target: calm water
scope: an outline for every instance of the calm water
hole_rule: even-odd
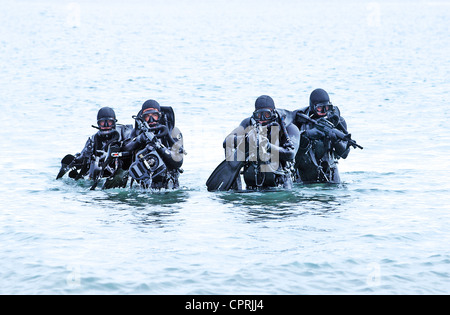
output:
[[[0,105],[2,132],[0,167],[0,294],[405,294],[450,294],[450,127],[450,58],[449,34],[450,6],[447,2],[411,1],[234,1],[89,1],[1,1],[0,17]],[[223,158],[222,142],[227,133],[252,112],[254,101],[260,94],[270,94],[280,108],[296,109],[307,105],[310,91],[319,86],[330,91],[333,103],[339,106],[353,136],[365,149],[353,151],[340,165],[342,186],[296,186],[292,191],[264,193],[208,193],[204,184],[210,173]],[[148,97],[174,108],[187,150],[180,190],[150,194],[139,190],[89,191],[89,182],[54,181],[63,155],[80,151],[91,134],[99,107],[114,106],[120,123],[132,123],[132,117]]]

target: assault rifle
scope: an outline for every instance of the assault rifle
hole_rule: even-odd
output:
[[[157,151],[157,150],[163,147],[160,140],[157,138],[168,134],[168,127],[164,125],[159,126],[155,128],[151,128],[138,116],[133,116],[139,128],[142,132],[138,141],[140,142],[144,141],[146,145],[145,148],[137,152],[135,161],[131,165],[129,168],[129,173],[133,180],[135,180],[140,183],[143,188],[151,188],[153,179],[162,174],[168,169]],[[163,129],[161,133],[158,133],[158,137],[151,130]]]
[[[297,112],[296,117],[298,121],[311,123],[319,130],[323,132],[326,136],[330,137],[331,133],[335,135],[337,139],[345,141],[354,148],[364,149],[363,147],[357,144],[355,140],[351,139],[351,135],[344,128],[340,129],[336,128],[336,125],[331,122],[331,121],[324,117],[315,120],[311,118],[304,114]]]
[[[91,167],[94,169],[90,172],[95,176],[93,176],[94,182],[90,189],[91,190],[95,190],[100,180],[103,178],[105,170],[108,170],[113,176],[118,166],[118,158],[123,156],[119,150],[119,146],[117,142],[113,142],[108,145],[108,150],[104,153],[102,157],[96,157],[95,161],[92,162]],[[110,167],[110,165],[114,158],[115,162],[114,168]]]

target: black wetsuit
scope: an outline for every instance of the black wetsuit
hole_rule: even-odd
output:
[[[111,133],[104,135],[100,131],[88,138],[84,147],[81,153],[76,154],[75,157],[78,162],[76,163],[82,165],[79,176],[80,177],[87,175],[93,180],[101,170],[100,167],[107,157],[107,153],[110,147],[113,147],[113,150],[119,151],[120,147],[125,139],[129,138],[133,129],[132,125],[118,125]],[[130,166],[121,159],[112,159],[104,168],[102,177],[108,177],[115,174],[116,171],[120,169],[125,170]]]
[[[153,151],[158,153],[167,168],[159,175],[152,178],[151,187],[156,189],[165,188],[175,188],[179,187],[178,176],[182,172],[181,167],[183,163],[183,155],[184,151],[183,147],[182,134],[176,126],[164,133],[164,131],[167,126],[157,125],[152,132],[156,137],[152,140],[148,139],[142,131],[136,126],[130,137],[120,151],[131,153],[131,158],[134,163],[137,157],[142,151],[144,155]]]
[[[298,127],[301,133],[300,146],[295,158],[295,164],[296,182],[303,183],[340,183],[340,178],[337,165],[340,158],[346,159],[350,151],[348,142],[335,139],[331,139],[326,135],[318,139],[311,139],[306,136],[307,131],[314,128],[313,124],[296,119],[294,122]],[[334,117],[336,118],[335,125],[342,131],[346,131],[347,125],[344,118],[341,116],[338,108],[334,106]],[[320,118],[311,114],[310,107],[305,108],[297,111],[315,120]]]
[[[238,128],[228,135],[223,144],[227,156],[227,146],[239,147],[245,143],[245,161],[243,171],[243,176],[247,189],[255,189],[281,186],[285,188],[291,188],[292,184],[292,180],[291,167],[298,149],[300,136],[298,128],[293,124],[286,126],[287,136],[284,132],[279,120],[260,128],[263,140],[258,147],[255,135],[256,128],[258,128],[254,119],[250,117],[243,120]],[[239,176],[233,188],[238,189],[242,188]]]

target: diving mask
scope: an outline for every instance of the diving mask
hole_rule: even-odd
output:
[[[261,122],[271,121],[276,119],[276,114],[274,110],[268,109],[266,109],[262,108],[264,109],[259,109],[254,111],[252,116],[256,121]]]

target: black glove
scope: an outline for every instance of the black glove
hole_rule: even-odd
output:
[[[335,127],[339,124],[340,120],[340,116],[337,113],[333,111],[334,112],[331,112],[327,113],[327,118]]]
[[[316,128],[306,130],[303,134],[306,135],[304,136],[311,140],[317,140],[322,138],[326,135],[324,133]]]
[[[81,164],[83,160],[84,156],[80,153],[76,153],[74,157],[74,162],[75,160],[74,164]]]
[[[137,142],[142,144],[143,143],[152,143],[154,141],[155,137],[153,133],[149,132],[148,134],[148,138],[147,135],[145,133],[141,133],[136,139]]]
[[[329,135],[328,135],[330,139],[333,144],[337,143],[339,139],[338,139],[336,134],[333,130],[332,133],[331,131]]]

